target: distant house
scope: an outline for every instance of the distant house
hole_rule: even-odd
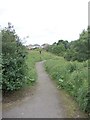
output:
[[[32,49],[32,45],[31,44],[26,46],[28,50],[29,49]]]
[[[49,46],[49,44],[47,43],[45,43],[41,45],[41,48],[46,49],[46,51]]]
[[[40,45],[38,44],[34,44],[33,47],[36,48],[40,48]]]
[[[40,48],[40,45],[39,44],[35,44],[33,45],[31,44],[26,47],[29,49],[33,49]]]

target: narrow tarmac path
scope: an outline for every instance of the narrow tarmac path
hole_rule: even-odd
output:
[[[37,82],[36,89],[33,93],[32,95],[28,95],[23,101],[17,101],[12,104],[8,105],[8,107],[3,107],[3,118],[58,118],[77,117],[85,117],[84,113],[80,112],[77,106],[76,108],[71,102],[73,103],[73,100],[67,95],[62,95],[65,94],[59,91],[53,82],[49,77],[47,73],[45,71],[43,66],[43,62],[38,62],[36,65],[37,75],[38,73],[38,78]],[[70,99],[72,100],[69,100]]]

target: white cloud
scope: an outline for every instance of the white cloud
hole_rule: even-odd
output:
[[[69,1],[63,0],[0,0],[1,7],[0,8],[0,23],[2,26],[2,27],[7,25],[8,21],[10,21],[15,27],[16,31],[21,38],[22,38],[28,35],[31,37],[27,39],[27,44],[31,44],[36,43],[42,44],[48,42],[48,43],[52,43],[59,40],[59,39],[63,39],[71,41],[72,40],[78,39],[79,35],[79,34],[82,30],[87,28],[88,24],[88,0],[67,0]]]

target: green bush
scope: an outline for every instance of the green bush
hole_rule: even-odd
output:
[[[14,29],[9,28],[10,26],[9,27],[2,30],[2,59],[3,57],[2,66],[2,89],[3,91],[7,91],[11,90],[10,91],[18,89],[23,86],[23,85],[25,82],[25,80],[27,72],[27,67],[25,62],[27,53],[26,50],[26,49],[21,43],[19,38],[16,34]]]
[[[89,53],[90,55],[89,46],[90,46],[89,43],[90,45],[88,33],[90,32],[90,28],[89,26],[87,30],[83,30],[79,37],[80,38],[74,41],[69,42],[65,40],[58,40],[57,44],[56,42],[51,45],[48,47],[48,51],[55,54],[59,56],[63,56],[66,60],[71,61],[79,60],[78,61],[80,62],[88,60],[90,58]]]

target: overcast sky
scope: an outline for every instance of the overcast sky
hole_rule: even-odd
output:
[[[3,27],[7,26],[7,23],[10,22],[13,24],[15,29],[16,29],[16,33],[21,37],[19,38],[23,38],[27,36],[29,36],[30,37],[25,40],[27,41],[26,44],[33,44],[37,43],[40,44],[47,43],[51,44],[54,42],[56,42],[61,39],[70,41],[75,40],[79,38],[79,34],[81,33],[83,29],[87,29],[88,23],[88,0],[0,0],[0,25]]]

